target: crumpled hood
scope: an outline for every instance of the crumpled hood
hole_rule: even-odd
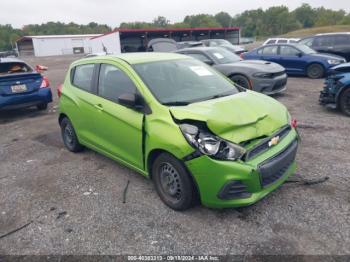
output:
[[[287,109],[282,104],[270,97],[251,91],[241,92],[235,95],[225,97],[191,104],[187,106],[171,107],[170,110],[173,116],[178,120],[195,120],[205,122],[210,130],[212,132],[220,137],[232,142],[238,143],[263,136],[269,136],[275,131],[288,123]]]

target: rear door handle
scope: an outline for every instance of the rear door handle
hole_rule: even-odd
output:
[[[99,110],[102,111],[104,110],[102,105],[100,104],[95,104],[94,107]]]

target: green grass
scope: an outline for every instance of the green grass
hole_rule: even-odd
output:
[[[311,28],[303,29],[298,30],[287,33],[288,34],[281,35],[281,37],[304,37],[313,35],[321,33],[341,32],[350,32],[350,25],[335,25],[333,26],[315,27]]]

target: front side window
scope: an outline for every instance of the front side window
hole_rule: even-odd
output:
[[[223,96],[232,95],[239,92],[235,85],[212,68],[195,59],[181,59],[177,60],[164,61],[136,64],[133,67],[158,101],[163,104],[168,105],[178,105],[207,100]]]
[[[280,55],[287,56],[296,56],[301,52],[296,49],[296,48],[288,46],[280,46]]]
[[[264,47],[262,51],[262,54],[265,55],[277,55],[278,46],[266,46],[268,47]]]
[[[274,44],[276,41],[277,40],[270,40],[265,44]]]
[[[130,93],[134,94],[136,92],[136,88],[132,80],[122,71],[116,67],[112,65],[106,64],[102,64],[100,70],[99,78],[98,95],[111,101],[118,102],[118,98],[123,94]]]
[[[73,79],[72,84],[80,89],[90,92],[92,92],[92,83],[94,68],[94,64],[87,64],[85,65],[79,65],[75,67]]]
[[[285,39],[281,40],[277,40],[279,41],[277,43],[281,44],[282,43],[287,43],[289,41]]]

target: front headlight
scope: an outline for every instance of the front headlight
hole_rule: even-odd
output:
[[[259,78],[272,78],[273,75],[271,73],[257,72],[258,73],[254,73],[253,76]]]
[[[328,62],[328,64],[332,65],[336,65],[341,63],[341,60],[331,59],[326,61]]]
[[[237,160],[241,158],[246,152],[244,148],[240,146],[224,140],[212,134],[208,131],[200,130],[197,126],[188,124],[181,124],[180,129],[184,136],[191,146],[199,150],[202,154],[207,155],[215,159],[224,160]]]

